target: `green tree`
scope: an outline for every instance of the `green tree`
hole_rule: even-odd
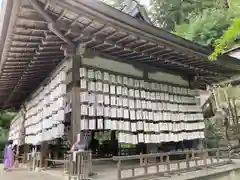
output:
[[[173,33],[184,38],[202,45],[207,46],[214,48],[215,46],[215,50],[210,57],[212,59],[216,59],[217,56],[223,52],[226,48],[230,48],[235,42],[239,35],[240,29],[240,0],[173,0],[150,0],[150,7],[147,8],[150,17],[156,26],[163,28],[169,31],[173,31]],[[124,0],[101,0],[104,2],[120,10],[122,6],[121,6]]]
[[[15,115],[16,114],[12,111],[6,110],[8,111],[4,111],[0,112],[0,141],[6,140],[7,135],[11,122],[12,118],[13,119]]]
[[[210,55],[210,59],[212,60],[216,60],[219,55],[224,52],[224,50],[230,46],[239,38],[240,32],[240,17],[236,17],[228,29],[224,32],[223,36],[216,40],[215,41],[215,45],[214,52]]]
[[[229,11],[234,12],[235,12],[235,16],[234,20],[231,23],[227,30],[225,30],[222,36],[215,40],[215,46],[214,51],[211,55],[210,58],[211,60],[215,60],[218,56],[224,52],[224,50],[231,48],[235,44],[237,39],[239,38],[240,32],[240,12],[239,14],[240,8],[240,1],[238,0],[228,0],[229,10]]]
[[[171,31],[174,30],[176,25],[179,25],[189,23],[191,18],[203,12],[203,10],[210,8],[222,8],[226,5],[224,4],[225,0],[214,0],[216,1],[208,0],[151,0],[149,13],[155,25],[157,26]]]
[[[193,15],[189,20],[189,22],[184,23],[177,25],[176,25],[174,33],[184,38],[206,46],[211,46],[213,47],[214,42],[217,38],[221,36],[223,31],[226,30],[229,25],[230,24],[233,17],[229,12],[222,8],[219,9],[215,8],[209,8],[211,9],[206,9],[202,12],[199,14]]]
[[[4,129],[9,129],[11,121],[14,117],[15,115],[15,113],[11,111],[4,111],[0,113],[0,127]]]
[[[3,153],[4,145],[7,139],[8,132],[11,122],[12,119],[14,118],[15,114],[14,112],[10,110],[5,110],[7,111],[1,111],[0,114],[0,159],[4,158],[3,157]]]
[[[239,25],[240,9],[239,1],[236,2],[228,0],[227,6],[224,8],[208,8],[204,10],[200,13],[190,17],[189,22],[178,25],[175,28],[175,34],[176,34],[182,37],[200,44],[208,46],[215,47],[215,52],[211,55],[211,59],[215,59],[226,47],[229,48],[231,44],[235,41],[238,36],[238,31],[237,30]]]

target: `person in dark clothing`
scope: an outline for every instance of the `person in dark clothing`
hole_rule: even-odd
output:
[[[90,151],[91,149],[93,153],[96,153],[99,147],[99,140],[98,140],[94,138],[93,138],[90,143],[89,147]]]

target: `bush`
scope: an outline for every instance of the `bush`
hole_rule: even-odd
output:
[[[1,160],[4,159],[4,151],[5,145],[5,141],[0,141],[0,162],[1,164]]]

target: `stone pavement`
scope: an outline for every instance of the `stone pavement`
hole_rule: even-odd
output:
[[[163,177],[155,176],[151,176],[143,178],[139,178],[136,180],[190,180],[203,179],[208,180],[217,179],[212,177],[215,177],[219,175],[223,178],[219,178],[223,180],[228,179],[231,175],[231,180],[239,180],[240,176],[240,160],[234,160],[233,164],[230,164],[222,166],[210,168],[209,169],[197,170],[192,172],[188,172],[182,173],[178,175],[172,175]],[[3,172],[3,169],[1,163],[0,166],[0,180],[67,180],[67,177],[62,175],[59,171],[51,170],[53,171],[35,172],[28,171],[25,169],[18,169],[14,170],[11,172]],[[93,178],[96,180],[100,180],[113,179],[109,177],[111,177],[111,173],[108,173],[109,176],[101,176],[101,174],[98,175],[100,176]],[[234,172],[234,178],[232,178],[233,174],[229,173],[230,172]]]
[[[10,172],[3,172],[3,168],[1,164],[0,165],[0,180],[50,180],[48,179],[55,180],[64,180],[64,178],[60,178],[59,176],[54,176],[46,173],[36,172],[32,172],[28,171],[25,169],[17,169]]]

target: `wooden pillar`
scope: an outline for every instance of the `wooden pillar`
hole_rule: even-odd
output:
[[[80,78],[79,69],[80,68],[81,56],[78,56],[76,55],[72,57],[72,87],[71,91],[72,105],[71,124],[72,139],[72,143],[74,143],[76,140],[78,132],[79,134],[80,122],[81,115],[80,112],[80,90],[79,83],[78,83]]]
[[[71,116],[71,130],[72,136],[71,141],[72,145],[76,140],[77,138],[77,134],[80,133],[80,127],[81,123],[80,122],[81,117],[80,108],[81,110],[80,103],[80,69],[82,61],[82,57],[85,51],[85,46],[84,44],[80,44],[77,48],[73,50],[72,47],[68,49],[67,47],[65,50],[65,56],[68,56],[70,61],[72,61],[72,68],[71,66],[72,72],[72,80],[71,84],[70,89],[67,90],[71,92],[71,95],[72,111]]]
[[[17,146],[16,153],[16,157],[15,166],[18,167],[19,161],[20,152],[19,151],[20,145],[24,145],[25,143],[25,127],[26,113],[26,109],[24,104],[21,108],[20,112],[22,119],[20,132],[19,143]],[[23,159],[22,159],[24,163],[26,162],[27,154],[26,156],[27,152],[25,152],[25,147],[24,150]]]
[[[46,167],[46,159],[48,159],[48,152],[49,146],[48,142],[45,141],[41,143],[40,152],[40,166],[39,164],[40,168]]]

